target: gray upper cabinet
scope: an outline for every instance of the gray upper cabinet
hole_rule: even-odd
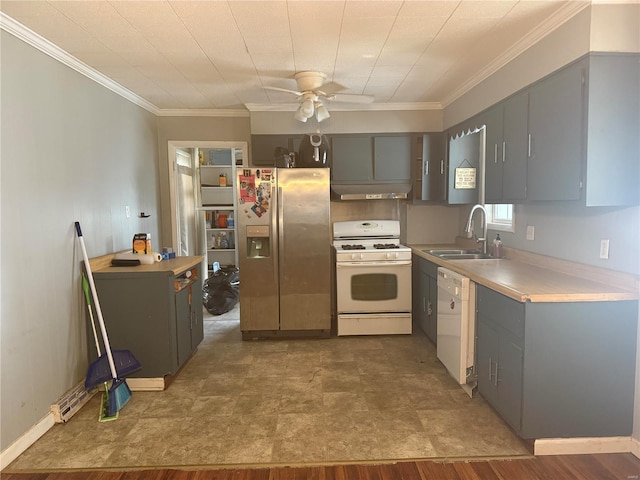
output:
[[[375,136],[373,140],[374,144],[374,164],[373,171],[375,181],[403,182],[411,180],[410,162],[411,156],[411,137],[407,135],[399,136]]]
[[[297,152],[303,137],[302,135],[251,135],[251,166],[275,166],[275,150],[279,147],[287,149],[290,152]]]
[[[541,200],[577,200],[581,199],[583,144],[584,92],[586,68],[586,61],[582,61],[558,72],[532,87],[529,94],[529,156],[527,174],[528,193],[527,198],[532,201]]]
[[[482,177],[480,171],[481,133],[470,133],[449,140],[449,146],[448,181],[447,196],[447,203],[452,204],[474,204],[479,202],[479,188]]]
[[[373,181],[373,144],[371,136],[334,136],[331,140],[331,147],[333,159],[331,175],[333,183],[363,183]]]
[[[589,59],[588,84],[588,116],[586,148],[586,206],[597,206],[640,205],[640,107],[640,54],[592,54]]]
[[[332,183],[347,183],[396,182],[411,182],[411,135],[405,135],[335,135],[331,137],[332,163]]]
[[[555,72],[524,90],[480,114],[477,123],[486,125],[486,141],[485,202],[490,203],[522,203],[526,201],[582,201],[588,206],[620,206],[640,204],[640,114],[640,54],[627,54],[602,53],[589,55]]]
[[[415,164],[413,203],[438,202],[442,202],[446,200],[447,138],[447,133],[430,133],[428,134],[419,135],[413,139],[413,146],[415,150],[414,159]]]
[[[527,195],[527,159],[528,95],[526,91],[509,98],[503,102],[487,111],[484,115],[486,129],[485,156],[485,199],[486,203],[516,203],[525,199]]]
[[[583,200],[587,206],[613,206],[636,205],[640,203],[640,137],[638,133],[640,129],[640,54],[591,54],[555,73],[530,88],[529,113],[530,153],[528,164],[528,200]]]

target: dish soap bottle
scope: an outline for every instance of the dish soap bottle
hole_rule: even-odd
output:
[[[493,242],[493,256],[496,258],[502,258],[503,254],[503,245],[499,234],[497,234],[496,237]]]

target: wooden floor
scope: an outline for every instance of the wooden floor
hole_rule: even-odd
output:
[[[585,480],[640,480],[640,459],[630,454],[598,454],[586,455],[545,456],[527,459],[456,462],[424,461],[374,465],[350,465],[210,470],[139,470],[123,472],[107,471],[85,471],[42,473],[2,473],[1,480],[414,480],[562,480],[566,479]]]

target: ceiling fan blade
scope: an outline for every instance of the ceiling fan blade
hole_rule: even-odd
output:
[[[375,97],[364,95],[340,94],[332,94],[327,96],[328,100],[335,102],[349,103],[362,104],[368,104],[373,103]]]
[[[301,96],[304,94],[301,92],[295,91],[293,90],[276,87],[266,86],[261,87],[264,89],[270,90],[283,92],[293,94],[297,96]]]
[[[328,96],[347,89],[347,87],[335,82],[326,82],[316,90],[323,95]]]

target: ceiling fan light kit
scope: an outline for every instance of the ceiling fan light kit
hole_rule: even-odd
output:
[[[294,75],[297,84],[298,90],[290,90],[278,87],[265,86],[264,89],[289,93],[297,96],[300,102],[295,114],[294,118],[299,121],[304,122],[315,115],[318,122],[328,119],[330,115],[326,107],[319,98],[323,98],[332,101],[361,104],[373,102],[374,98],[370,96],[364,95],[336,94],[335,93],[345,89],[344,86],[331,82],[325,84],[326,75],[320,72],[308,71],[299,72]]]
[[[316,117],[318,122],[322,122],[323,120],[327,119],[331,116],[330,115],[327,109],[321,102],[317,102],[315,105],[316,109]]]

